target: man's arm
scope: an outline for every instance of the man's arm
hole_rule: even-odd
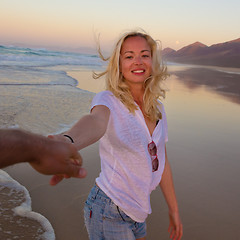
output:
[[[34,134],[17,129],[1,129],[0,132],[0,167],[2,168],[16,163],[25,162],[29,162],[35,159],[37,150],[41,148],[45,141],[44,137]]]
[[[82,162],[81,157],[74,146],[68,143],[56,141],[43,136],[24,131],[17,129],[0,129],[0,168],[2,168],[14,164],[22,162],[29,162],[34,169],[43,174],[52,175],[54,174],[59,175],[66,175],[69,177],[85,177],[86,173],[85,169],[81,168]]]

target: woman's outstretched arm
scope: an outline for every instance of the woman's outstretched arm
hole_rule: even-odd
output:
[[[51,136],[49,136],[49,138],[53,138],[55,140],[69,142],[73,141],[74,146],[79,150],[80,150],[94,143],[100,139],[104,134],[107,128],[109,118],[110,114],[110,110],[105,106],[101,105],[98,105],[92,109],[91,113],[84,116],[69,130],[66,132],[62,134]],[[64,177],[64,176],[60,175],[56,175],[54,176],[53,176],[50,182],[51,185],[55,185],[61,181]],[[68,177],[67,174],[65,177]],[[68,137],[65,136],[67,135]]]
[[[110,111],[107,107],[102,105],[98,105],[93,108],[90,114],[86,115],[79,120],[70,130],[65,133],[70,136],[73,140],[74,138],[74,144],[79,150],[98,141],[104,134],[107,128],[110,112]]]
[[[107,128],[110,112],[110,111],[107,107],[102,105],[97,105],[99,106],[95,106],[92,110],[91,113],[84,116],[70,129],[64,133],[59,135],[49,136],[51,138],[58,139],[56,140],[62,141],[71,142],[70,138],[74,142],[74,146],[79,150],[80,150],[98,141],[104,134]],[[66,135],[70,137],[71,138],[66,137]]]

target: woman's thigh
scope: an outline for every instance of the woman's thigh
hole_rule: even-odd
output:
[[[101,189],[97,191],[95,186],[91,191],[87,200],[85,204],[84,211],[85,224],[89,235],[90,240],[100,240],[104,239],[109,240],[123,240],[121,239],[129,240],[133,240],[140,239],[145,236],[146,230],[146,223],[136,223],[122,211],[103,193]]]

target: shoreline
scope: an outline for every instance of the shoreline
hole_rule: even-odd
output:
[[[44,216],[39,213],[32,211],[32,205],[31,198],[27,189],[4,171],[0,169],[0,197],[1,201],[0,208],[1,215],[0,222],[0,239],[12,239],[13,232],[15,238],[26,239],[39,239],[54,240],[55,238],[54,230],[50,222]]]
[[[219,66],[209,65],[205,65],[189,63],[183,63],[177,62],[165,61],[166,65],[172,66],[170,65],[181,66],[188,66],[192,68],[200,68],[213,69],[213,70],[215,69],[219,71],[227,72],[230,71],[231,73],[240,74],[240,67],[229,67]]]
[[[82,69],[80,70],[76,70],[66,71],[67,75],[77,81],[77,83],[76,87],[80,89],[88,91],[94,93],[96,93],[105,89],[105,81],[103,78],[97,79],[93,79],[92,75],[92,71],[87,69],[83,70]]]
[[[13,199],[18,197],[17,193],[5,199],[6,188],[2,188],[4,182],[0,181],[0,197],[2,201],[0,205],[9,210],[2,210],[1,215],[6,212],[6,218],[2,218],[0,222],[0,239],[5,239],[5,231],[12,236],[8,238],[21,236],[21,239],[37,239],[36,234],[45,234],[47,240],[51,239],[64,240],[68,239],[75,240],[79,240],[79,233],[82,233],[83,239],[88,239],[81,214],[84,202],[90,190],[90,186],[87,182],[91,178],[93,182],[98,173],[95,171],[87,176],[88,179],[71,179],[65,180],[57,186],[53,187],[48,184],[50,177],[40,174],[30,167],[29,163],[21,163],[2,169],[11,176],[13,182],[17,182],[22,188],[27,189],[25,195],[30,195],[30,202],[27,209],[33,209],[23,217],[19,228],[17,223],[21,220],[14,218],[12,208],[20,209],[18,204],[14,205],[10,205]],[[76,87],[78,84],[73,86],[55,85],[47,86],[39,86],[31,85],[29,86],[21,85],[21,92],[18,96],[16,86],[3,86],[5,91],[1,92],[1,97],[9,99],[11,101],[3,101],[3,109],[6,108],[2,119],[3,127],[9,127],[16,126],[20,128],[32,131],[39,134],[46,135],[56,132],[61,132],[65,129],[73,125],[81,116],[89,111],[89,105],[94,94]],[[96,168],[97,164],[92,164],[92,159],[86,160],[90,156],[94,160],[97,156],[97,143],[89,148],[84,149],[81,153],[84,158],[84,167],[90,164],[90,168]],[[36,215],[40,218],[45,218],[53,228],[56,238],[50,236],[46,230],[47,223],[41,225],[38,221],[31,220],[32,215]],[[5,103],[9,103],[10,107],[5,107]],[[29,230],[25,226],[32,226]],[[73,79],[74,82],[78,83],[77,79]],[[4,219],[12,219],[10,222]],[[18,98],[20,99],[20,107],[19,105]],[[71,105],[71,110],[68,109]],[[77,215],[76,211],[80,212]],[[12,189],[7,191],[13,191]]]

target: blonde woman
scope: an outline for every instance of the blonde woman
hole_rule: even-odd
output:
[[[178,206],[173,185],[172,175],[166,152],[166,143],[168,138],[166,117],[163,104],[159,101],[160,97],[165,97],[165,92],[162,87],[162,82],[167,76],[166,68],[162,65],[159,44],[144,32],[136,31],[124,34],[117,43],[115,48],[110,58],[103,60],[109,61],[106,71],[99,74],[94,74],[95,78],[106,76],[107,90],[99,93],[93,99],[90,114],[83,117],[65,134],[66,140],[71,140],[79,150],[95,142],[100,139],[99,152],[101,160],[101,171],[95,185],[92,189],[85,204],[84,212],[85,222],[90,240],[108,239],[131,240],[135,239],[142,240],[146,239],[146,217],[151,213],[150,194],[159,184],[164,195],[169,208],[169,216],[170,222],[169,226],[170,238],[179,240],[182,236],[182,224],[180,219]],[[56,176],[56,183],[62,179]]]

